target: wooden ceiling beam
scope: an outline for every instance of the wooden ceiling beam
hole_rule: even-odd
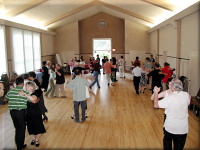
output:
[[[27,11],[45,2],[50,1],[48,0],[33,0],[27,3],[22,6],[12,10],[7,13],[6,12],[6,16],[10,17],[14,17]]]
[[[147,22],[153,24],[154,24],[154,21],[151,19],[138,14],[124,9],[122,8],[120,8],[116,6],[100,1],[97,1],[98,4],[106,7],[117,11],[133,17]]]
[[[165,0],[140,0],[142,1],[150,4],[161,8],[169,11],[174,11],[175,10],[175,6],[171,4],[167,3],[167,1]]]
[[[96,5],[97,1],[93,1],[89,3],[88,3],[73,10],[57,17],[51,20],[46,22],[43,24],[45,27],[49,25],[54,23],[63,19],[79,12],[95,5]]]

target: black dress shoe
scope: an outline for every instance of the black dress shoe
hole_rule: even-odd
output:
[[[71,119],[74,119],[74,115],[73,116],[72,114]]]
[[[35,144],[35,140],[32,140],[31,145],[34,145]]]
[[[22,147],[22,149],[26,147],[28,145],[24,144]]]
[[[35,146],[38,147],[39,147],[40,143],[39,144],[39,140],[37,141],[35,141]]]

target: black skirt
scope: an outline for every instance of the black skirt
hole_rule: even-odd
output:
[[[27,126],[29,134],[32,135],[42,134],[46,132],[43,122],[42,117],[41,111],[39,105],[39,103],[34,103],[36,104],[29,102],[28,101],[27,108],[27,113],[26,118],[27,122]]]

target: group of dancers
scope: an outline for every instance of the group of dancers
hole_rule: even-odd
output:
[[[64,86],[65,81],[64,77],[64,73],[59,64],[54,65],[50,63],[49,67],[50,68],[46,67],[47,63],[43,61],[43,69],[48,71],[48,76],[46,71],[43,71],[43,75],[42,79],[44,79],[41,86],[39,81],[36,78],[35,72],[30,72],[21,76],[16,79],[16,85],[9,90],[5,97],[8,102],[8,106],[12,120],[16,130],[15,140],[18,150],[20,150],[26,147],[26,143],[24,145],[26,124],[30,135],[33,135],[33,139],[30,143],[31,145],[35,145],[37,148],[40,144],[38,134],[42,134],[46,132],[43,122],[48,120],[48,118],[45,114],[47,110],[44,104],[43,91],[47,92],[44,95],[50,98],[54,97],[58,97],[55,91],[55,86],[61,89],[62,95],[64,95],[60,97],[65,97]],[[82,76],[83,72],[83,67],[77,64],[80,64],[79,61],[73,67],[72,72],[73,76],[71,81],[67,81],[66,87],[73,88],[73,94],[74,112],[71,118],[74,119],[74,122],[80,122],[79,113],[79,105],[82,109],[82,113],[81,122],[85,122],[87,117],[86,112],[87,104],[86,100],[88,97],[87,95],[88,91],[87,87],[91,88],[96,82],[99,89],[100,85],[98,81],[98,76],[100,73],[100,69],[103,68],[103,74],[106,74],[106,80],[108,83],[108,87],[110,84],[110,79],[113,83],[117,81],[116,78],[116,73],[118,69],[121,78],[125,78],[125,74],[123,74],[123,70],[125,66],[125,62],[122,55],[118,62],[114,59],[107,60],[105,56],[102,66],[100,65],[98,57],[95,61],[91,64],[90,69],[94,76],[94,80],[91,84]],[[152,83],[151,89],[153,94],[154,92],[156,87],[162,87],[164,91],[157,95],[159,97],[157,98],[166,97],[174,92],[171,89],[171,83],[175,83],[175,81],[171,82],[170,80],[172,76],[173,70],[166,61],[164,64],[164,68],[161,68],[159,64],[154,62],[155,61],[150,61],[150,58],[146,58],[146,63],[139,62],[139,57],[136,57],[136,61],[132,64],[134,64],[132,72],[134,76],[133,80],[135,88],[137,94],[144,93],[144,89],[145,89],[148,82],[148,78],[152,77]],[[150,99],[154,100],[155,96],[154,93]],[[54,85],[54,81],[56,78],[56,85]],[[82,62],[85,61],[81,57]],[[48,80],[49,84],[46,83]],[[169,84],[167,87],[167,82]],[[156,90],[156,92],[161,90]]]

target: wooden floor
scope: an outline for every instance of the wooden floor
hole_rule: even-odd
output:
[[[126,79],[119,79],[115,86],[107,86],[105,79],[105,75],[101,75],[99,76],[101,88],[99,90],[95,84],[90,92],[91,96],[87,101],[88,109],[87,111],[88,117],[85,123],[75,123],[70,117],[73,111],[72,94],[72,89],[65,89],[68,98],[45,98],[45,103],[48,110],[47,116],[49,117],[49,121],[44,123],[47,131],[48,132],[40,136],[40,146],[36,149],[92,149],[96,148],[101,149],[123,149],[127,148],[132,149],[163,149],[162,145],[163,135],[163,117],[164,110],[160,109],[153,109],[152,102],[150,99],[151,93],[148,89],[144,94],[137,95],[133,89],[133,85],[132,80],[128,79],[128,74]],[[0,106],[1,110],[0,127],[0,149],[14,149],[15,147],[14,138],[15,130],[6,105]],[[198,118],[189,111],[189,131],[185,147],[185,149],[200,149],[199,143],[200,140],[199,135],[200,131]],[[34,149],[37,147],[30,145],[32,138],[27,132],[25,142],[27,145],[27,149]],[[89,81],[93,78],[89,75],[85,75],[85,76]],[[70,80],[70,76],[66,76],[66,80]]]

